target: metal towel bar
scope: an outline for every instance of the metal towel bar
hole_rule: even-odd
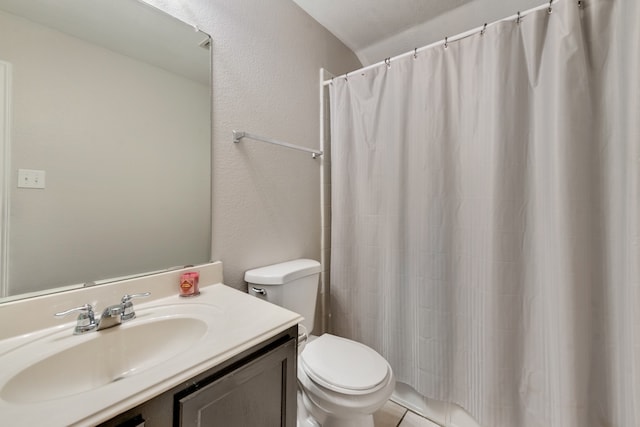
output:
[[[313,158],[315,159],[319,156],[323,155],[322,151],[307,148],[284,142],[279,141],[269,138],[264,137],[246,132],[233,130],[233,143],[239,143],[242,138],[247,138],[272,144],[282,146],[288,148],[311,153]]]

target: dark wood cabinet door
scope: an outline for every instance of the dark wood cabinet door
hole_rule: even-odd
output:
[[[297,384],[296,373],[296,343],[294,338],[282,345],[241,366],[211,383],[179,399],[177,403],[179,427],[279,427],[296,427],[296,388]]]

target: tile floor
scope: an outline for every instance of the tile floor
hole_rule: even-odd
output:
[[[375,427],[440,427],[439,425],[408,410],[402,406],[390,400],[384,405],[384,407],[374,414],[374,421]]]

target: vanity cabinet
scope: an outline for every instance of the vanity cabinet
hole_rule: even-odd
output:
[[[145,403],[123,413],[101,425],[105,427],[128,427],[133,426],[156,427],[213,427],[217,426],[232,427],[280,427],[296,427],[297,349],[297,327],[295,326],[272,338],[181,384]]]

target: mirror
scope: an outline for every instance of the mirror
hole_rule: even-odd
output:
[[[11,156],[2,168],[6,219],[0,291],[4,301],[69,288],[209,261],[211,242],[211,104],[209,36],[147,4],[133,0],[0,0],[0,63],[7,71],[1,97],[9,100],[5,123],[9,123],[5,151]]]

